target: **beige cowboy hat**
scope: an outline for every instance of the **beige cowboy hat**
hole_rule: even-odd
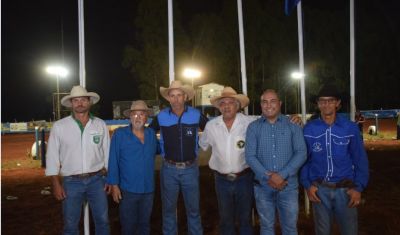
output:
[[[164,98],[168,100],[168,94],[170,90],[175,89],[179,89],[183,91],[187,96],[187,100],[191,100],[194,97],[195,93],[194,89],[191,86],[187,85],[183,85],[180,80],[175,80],[171,82],[170,87],[166,88],[167,87],[160,87],[160,93]]]
[[[129,118],[130,116],[131,111],[145,111],[149,114],[151,113],[152,109],[148,108],[147,104],[143,100],[139,100],[135,101],[132,101],[131,108],[123,111],[124,116],[125,116]]]
[[[218,105],[218,101],[223,98],[233,98],[239,101],[240,105],[240,108],[244,108],[248,106],[249,102],[249,98],[245,95],[241,94],[237,94],[237,93],[233,88],[229,87],[224,87],[222,91],[220,96],[211,97],[210,102],[214,107],[219,108]]]
[[[68,108],[72,106],[71,101],[72,98],[79,97],[90,97],[90,100],[92,104],[93,104],[97,103],[100,99],[100,97],[97,93],[91,92],[87,92],[87,91],[84,87],[77,85],[79,86],[74,86],[71,90],[70,94],[65,96],[61,99],[61,104],[66,107],[68,107]]]

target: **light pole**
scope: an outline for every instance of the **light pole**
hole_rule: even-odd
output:
[[[194,79],[196,79],[200,78],[202,74],[200,70],[192,68],[185,68],[182,73],[183,77],[187,79],[191,79],[191,85],[193,89],[194,87]],[[196,95],[192,101],[192,106],[195,107],[195,101]]]
[[[299,103],[300,99],[299,97],[300,95],[300,83],[301,79],[304,79],[304,74],[300,72],[295,72],[291,73],[291,78],[297,80],[297,86],[296,101],[297,99],[296,105],[297,103],[296,107],[297,113],[300,113],[300,101]]]
[[[67,69],[65,67],[56,65],[58,66],[49,66],[46,68],[46,72],[51,75],[55,75],[56,79],[56,84],[57,88],[56,93],[57,97],[56,108],[56,118],[57,120],[61,118],[60,109],[60,100],[59,93],[60,95],[59,86],[59,79],[61,78],[65,78],[68,74],[69,73]]]

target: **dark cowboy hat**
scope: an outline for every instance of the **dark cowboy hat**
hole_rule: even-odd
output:
[[[337,87],[333,84],[324,84],[326,85],[322,85],[318,93],[317,94],[310,97],[311,98],[311,102],[315,102],[321,97],[334,97],[338,99],[343,101],[347,100],[347,95],[339,91]]]

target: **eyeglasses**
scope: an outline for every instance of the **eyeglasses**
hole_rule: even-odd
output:
[[[323,99],[325,98],[320,98],[317,100],[318,104],[322,104],[320,105],[325,104],[323,105],[328,104],[333,104],[338,100],[335,98],[329,98]]]

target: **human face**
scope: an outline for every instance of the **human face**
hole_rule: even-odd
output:
[[[275,122],[281,110],[281,102],[278,97],[276,92],[272,91],[266,91],[261,97],[261,107],[263,116],[269,120],[270,121]]]
[[[224,120],[230,120],[235,118],[236,114],[240,107],[237,100],[233,98],[230,98],[226,97],[228,98],[223,98],[218,101],[218,108],[222,115]]]
[[[81,114],[88,113],[90,109],[91,104],[90,99],[89,97],[76,97],[71,99],[72,109],[73,113],[77,114]]]
[[[146,111],[138,110],[134,110],[136,111],[131,111],[130,115],[130,119],[133,129],[138,130],[143,129],[147,121],[147,113]]]
[[[319,97],[317,101],[318,107],[321,112],[321,115],[324,116],[328,116],[335,115],[338,108],[341,102],[340,100],[334,97]]]
[[[178,89],[173,89],[169,91],[168,96],[168,100],[170,103],[172,110],[181,110],[185,107],[184,106],[187,96],[182,90]]]

